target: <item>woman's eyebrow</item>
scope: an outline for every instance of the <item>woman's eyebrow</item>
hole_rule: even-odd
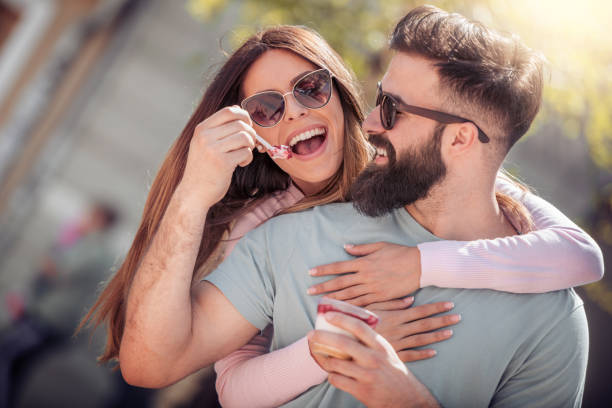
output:
[[[307,70],[309,71],[305,71],[297,75],[292,79],[291,78],[290,85],[293,87],[297,81],[307,74],[311,72],[313,72],[313,70]]]
[[[293,79],[290,80],[290,84],[292,88],[293,87],[297,81],[307,74],[311,72],[313,72],[313,70],[308,70],[296,75]],[[267,89],[259,91],[257,93],[272,91],[274,91],[278,92],[278,90],[274,89]]]

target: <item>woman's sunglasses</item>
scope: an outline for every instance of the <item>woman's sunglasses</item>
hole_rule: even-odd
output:
[[[281,121],[284,116],[286,108],[285,96],[291,93],[299,104],[308,109],[316,109],[324,107],[330,101],[332,90],[332,77],[330,73],[327,69],[319,69],[306,74],[296,81],[293,87],[292,91],[283,94],[277,91],[266,91],[255,94],[243,100],[241,104],[242,108],[247,111],[253,122],[262,127],[270,127],[274,126]]]
[[[489,137],[472,121],[461,117],[433,110],[405,104],[396,100],[393,96],[387,93],[383,92],[381,83],[379,81],[377,91],[376,106],[380,106],[380,120],[384,129],[391,130],[395,124],[397,112],[405,112],[431,119],[444,124],[461,123],[469,122],[475,125],[478,130],[478,138],[482,143],[486,143],[490,141]]]

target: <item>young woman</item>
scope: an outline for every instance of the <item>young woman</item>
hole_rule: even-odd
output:
[[[182,133],[169,152],[151,188],[140,226],[126,259],[84,321],[93,317],[96,324],[108,323],[108,342],[101,361],[117,359],[124,330],[129,329],[132,336],[143,336],[164,355],[180,348],[190,336],[192,316],[198,312],[190,290],[231,251],[232,244],[249,230],[276,214],[302,210],[314,206],[345,200],[349,185],[369,159],[369,147],[360,129],[363,113],[355,80],[338,55],[313,31],[301,27],[281,26],[265,30],[248,39],[221,68]],[[601,255],[592,239],[549,205],[537,199],[530,208],[537,228],[543,229],[512,238],[512,244],[504,241],[475,241],[464,249],[447,242],[431,243],[420,248],[401,248],[396,259],[379,262],[380,270],[406,269],[402,265],[415,265],[405,276],[416,284],[435,281],[448,264],[467,274],[450,280],[451,285],[523,291],[533,285],[538,292],[589,282],[601,276]],[[220,399],[231,406],[248,390],[248,406],[278,405],[325,378],[309,355],[305,339],[278,351],[246,361],[248,357],[267,351],[260,337],[220,363]],[[452,308],[444,303],[410,308],[410,300],[381,299],[369,307],[400,326],[380,325],[379,332],[398,348],[404,362],[434,356],[431,350],[405,350],[449,338],[451,333],[430,331],[458,322],[458,316],[439,316],[418,320]],[[290,145],[293,155],[290,159],[271,159],[267,153],[254,152],[256,132],[272,145]],[[519,214],[518,224],[530,224],[529,214],[520,203],[498,192],[499,203],[506,213]],[[475,263],[481,269],[505,270],[507,279],[482,279],[469,274]],[[551,264],[533,266],[525,253],[528,247],[550,253]],[[167,381],[174,382],[194,369],[172,375]],[[515,197],[523,194],[515,187],[505,185]],[[445,254],[443,263],[435,265],[436,253]],[[367,256],[390,248],[383,245]],[[272,394],[264,387],[275,384]],[[310,365],[308,376],[302,363]],[[513,286],[508,283],[519,280],[523,283]],[[502,259],[487,252],[505,255]]]

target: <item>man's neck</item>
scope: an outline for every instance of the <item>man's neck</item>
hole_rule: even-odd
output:
[[[493,181],[489,186],[464,186],[460,188],[450,188],[446,183],[433,187],[428,197],[404,207],[415,220],[437,237],[448,240],[457,240],[466,241],[478,239],[489,239],[513,235],[517,233],[500,208],[495,197],[494,185]]]

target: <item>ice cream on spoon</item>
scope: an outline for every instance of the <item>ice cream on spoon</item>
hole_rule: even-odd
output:
[[[270,155],[272,159],[288,159],[292,157],[291,147],[284,145],[274,146],[267,142],[267,141],[257,134],[255,134],[256,138],[267,150]]]

